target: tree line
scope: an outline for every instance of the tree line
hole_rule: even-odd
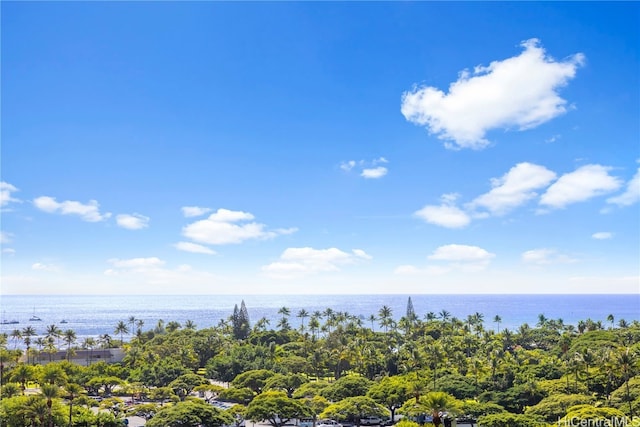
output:
[[[472,419],[486,426],[555,424],[560,419],[633,419],[640,411],[640,323],[607,317],[606,322],[588,319],[572,325],[540,315],[536,325],[521,324],[515,331],[500,327],[503,320],[497,314],[487,326],[481,312],[458,318],[443,310],[418,316],[409,297],[405,314],[396,321],[388,305],[366,319],[329,308],[310,313],[302,309],[294,315],[301,320],[298,327],[291,327],[291,310],[283,306],[273,328],[265,317],[252,324],[244,301],[214,327],[200,329],[192,322],[160,322],[148,328],[134,316],[118,322],[113,331],[114,338],[107,334],[78,343],[72,330],[61,331],[51,324],[39,338],[30,327],[0,337],[0,424],[9,426],[122,425],[125,414],[146,416],[149,426],[192,425],[231,426],[243,420],[267,420],[277,427],[290,418],[331,418],[356,425],[366,416],[376,416],[389,422],[443,424],[447,416]],[[111,347],[123,347],[126,355],[120,364],[97,362],[82,366],[70,362],[74,350]],[[64,350],[68,360],[45,363],[35,354]],[[101,412],[89,411],[91,406],[100,406]],[[185,424],[175,424],[176,420],[192,420]],[[227,402],[226,406],[215,406],[215,402]],[[25,348],[16,348],[20,340]]]

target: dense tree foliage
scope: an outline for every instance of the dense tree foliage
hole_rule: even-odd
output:
[[[405,315],[398,320],[386,305],[366,319],[330,309],[312,312],[281,307],[276,325],[261,318],[252,326],[244,302],[216,326],[198,330],[193,322],[160,321],[150,326],[132,316],[114,326],[115,341],[107,333],[97,338],[78,340],[72,330],[63,332],[53,324],[44,331],[21,329],[0,338],[0,424],[8,426],[91,425],[121,425],[126,414],[138,414],[149,419],[148,426],[161,425],[239,425],[242,419],[267,420],[276,427],[287,419],[299,417],[328,417],[358,425],[361,418],[376,415],[396,421],[403,413],[402,424],[428,421],[437,425],[452,415],[481,421],[483,426],[539,425],[565,419],[629,417],[640,415],[640,322],[618,319],[618,323],[587,319],[572,325],[540,315],[535,326],[524,324],[514,330],[501,328],[503,319],[496,314],[487,330],[482,313],[473,313],[460,320],[444,309],[419,316],[409,299]],[[74,352],[121,345],[126,353],[121,363],[110,364],[87,359],[81,364],[70,363]],[[69,361],[51,361],[58,348]],[[228,409],[212,405],[216,400],[236,405]]]

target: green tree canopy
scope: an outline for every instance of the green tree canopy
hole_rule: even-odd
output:
[[[255,397],[247,407],[245,414],[246,418],[256,421],[260,421],[264,420],[270,423],[274,427],[279,427],[291,419],[300,417],[309,414],[309,410],[301,401],[288,397],[285,392],[277,391],[266,391]]]
[[[233,423],[233,418],[224,412],[200,400],[188,400],[183,402],[179,402],[174,405],[165,407],[159,410],[146,424],[147,427],[218,427]]]

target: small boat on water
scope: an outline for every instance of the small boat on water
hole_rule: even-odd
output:
[[[65,324],[69,322],[68,321],[64,319],[61,321],[61,324]]]
[[[4,325],[8,325],[17,324],[20,322],[17,320],[6,320],[6,312],[3,312],[2,320],[0,323],[0,324]]]
[[[29,319],[29,321],[42,321],[42,319],[35,314],[35,309],[34,307],[34,312],[32,316]]]

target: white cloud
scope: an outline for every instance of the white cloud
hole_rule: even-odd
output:
[[[625,191],[621,194],[607,199],[607,203],[616,205],[621,206],[629,206],[636,203],[640,202],[640,167],[636,173],[633,177],[627,184]]]
[[[495,255],[477,246],[454,244],[450,244],[449,245],[439,246],[431,255],[427,256],[429,260],[464,262],[486,262],[493,258]]]
[[[135,213],[130,215],[128,214],[123,214],[117,215],[116,220],[117,223],[120,227],[132,230],[136,230],[148,227],[149,222],[150,218],[139,214]]]
[[[560,253],[554,249],[543,248],[526,251],[522,255],[522,260],[526,263],[539,265],[556,264],[563,264],[576,262],[577,260],[565,254]]]
[[[141,258],[122,259],[114,258],[107,261],[116,268],[131,269],[142,269],[159,267],[164,265],[164,261],[163,261],[156,257],[148,257],[144,258],[140,257]]]
[[[305,247],[301,248],[288,248],[281,255],[278,261],[262,267],[262,271],[271,278],[291,278],[327,272],[339,271],[341,266],[353,264],[360,260],[371,259],[370,255],[360,249],[354,249],[351,254],[335,248],[323,249],[314,249],[310,247]]]
[[[502,215],[513,209],[538,196],[535,190],[546,187],[556,178],[556,174],[542,166],[524,162],[516,165],[500,178],[495,178],[491,180],[492,190],[476,198],[471,204],[472,207],[483,207],[489,210],[493,214],[498,215]]]
[[[236,224],[239,222],[250,221],[255,218],[252,214],[240,211],[233,211],[225,209],[219,209],[215,213],[211,214],[207,219],[199,220],[184,227],[182,231],[183,236],[200,243],[217,245],[228,244],[236,244],[251,239],[269,239],[284,234],[289,234],[297,230],[293,228],[287,229],[280,229],[272,231],[265,230],[265,225],[260,223],[252,222],[241,224]]]
[[[340,164],[340,168],[345,171],[348,172],[353,169],[356,165],[356,163],[354,160],[350,160],[350,161],[343,162]]]
[[[6,182],[2,181],[0,183],[0,207],[3,207],[7,205],[12,202],[20,202],[20,200],[12,197],[12,193],[19,191],[15,186]]]
[[[4,231],[0,231],[0,244],[6,244],[11,243],[12,239],[12,234]]]
[[[584,56],[578,53],[562,61],[556,61],[547,55],[537,39],[530,39],[521,44],[524,49],[520,55],[500,61],[494,61],[488,66],[476,66],[472,73],[466,70],[460,73],[459,79],[450,85],[448,94],[434,87],[416,87],[402,95],[401,112],[407,120],[415,124],[425,126],[433,134],[445,141],[448,148],[484,148],[489,142],[484,137],[489,130],[517,128],[521,130],[533,128],[566,112],[566,101],[558,95],[558,89],[564,86],[575,76],[577,68],[584,63]]]
[[[185,217],[194,217],[203,215],[212,211],[212,209],[208,208],[193,206],[186,206],[181,208],[182,212]]]
[[[610,168],[595,164],[582,166],[573,172],[561,176],[556,182],[551,185],[541,197],[540,204],[553,208],[562,208],[570,204],[584,201],[616,190],[622,185],[619,179],[608,174]]]
[[[205,246],[190,242],[179,242],[174,245],[176,249],[183,251],[194,253],[198,253],[212,255],[216,254],[215,251]]]
[[[340,164],[341,169],[346,172],[350,172],[356,168],[359,172],[360,176],[366,179],[378,179],[384,177],[388,172],[388,168],[383,166],[378,166],[381,164],[387,164],[388,160],[384,157],[380,157],[369,161],[363,160],[356,161],[354,160],[345,161]]]
[[[51,272],[58,271],[58,267],[52,264],[46,264],[38,262],[33,264],[32,263],[31,269],[32,267],[32,270],[42,271],[46,271]]]
[[[194,270],[191,266],[184,264],[172,269],[164,267],[165,262],[157,257],[148,257],[146,258],[118,259],[111,259],[107,261],[113,266],[103,272],[104,276],[118,276],[118,283],[129,283],[133,286],[145,285],[178,287],[191,287],[195,285],[197,287],[191,289],[203,289],[203,287],[211,284],[216,278],[213,274]],[[154,287],[152,291],[157,292],[159,288]]]
[[[11,248],[3,248],[1,252],[9,255],[14,255],[16,253],[15,249]]]
[[[69,201],[57,202],[55,198],[46,196],[42,196],[33,200],[34,205],[41,210],[50,213],[57,213],[65,215],[76,215],[80,216],[82,220],[89,222],[97,222],[102,221],[110,217],[110,213],[101,214],[99,211],[99,205],[97,201],[92,200],[85,204],[75,201]]]
[[[611,239],[613,236],[614,235],[610,232],[595,232],[591,237],[597,240],[602,240]]]
[[[361,176],[368,179],[377,179],[382,177],[386,175],[388,171],[389,170],[385,167],[380,166],[375,168],[363,169],[361,175]]]
[[[446,194],[441,197],[442,205],[428,205],[419,210],[414,213],[415,216],[429,223],[448,228],[462,228],[467,226],[471,221],[470,216],[454,204],[458,196],[457,194]]]

